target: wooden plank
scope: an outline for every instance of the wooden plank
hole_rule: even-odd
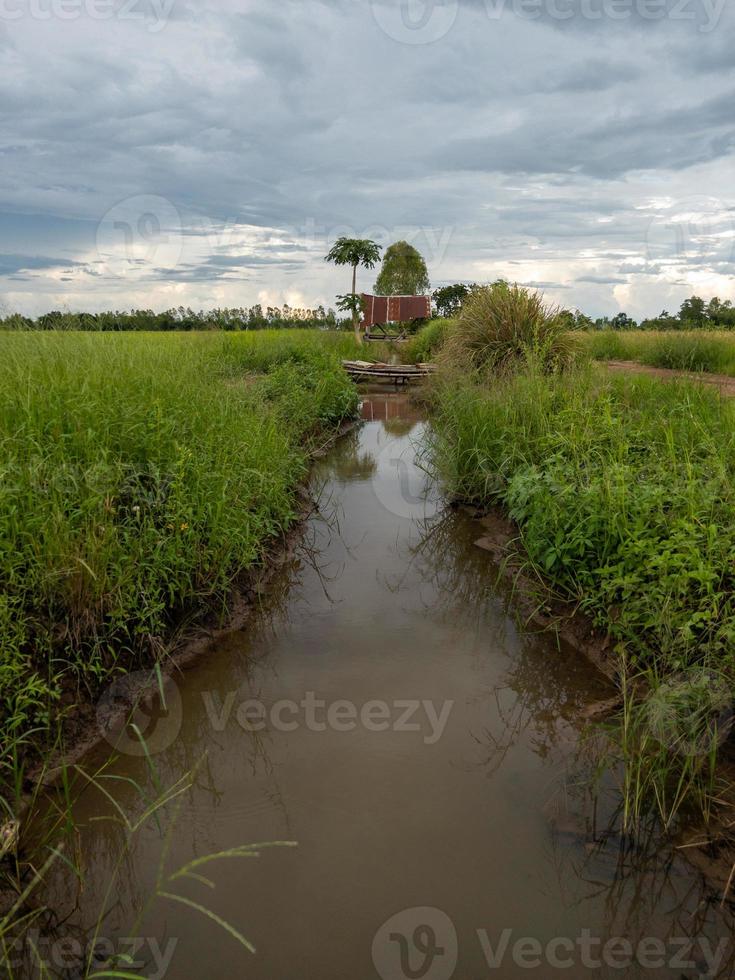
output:
[[[362,361],[343,361],[343,367],[354,380],[382,380],[406,383],[428,377],[435,370],[435,366],[430,364],[414,365],[403,365],[373,364]]]

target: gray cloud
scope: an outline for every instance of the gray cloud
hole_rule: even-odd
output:
[[[726,293],[733,255],[727,224],[711,220],[735,204],[730,182],[735,144],[731,75],[735,13],[725,8],[715,30],[705,34],[706,0],[686,0],[698,9],[693,20],[645,20],[637,7],[626,21],[574,17],[560,22],[544,0],[538,20],[518,16],[509,2],[497,18],[491,0],[462,0],[451,28],[430,44],[404,44],[391,37],[391,0],[376,6],[351,0],[285,0],[280,4],[176,0],[168,21],[154,33],[149,20],[0,21],[0,65],[4,82],[0,118],[0,295],[4,303],[32,312],[67,305],[96,309],[130,303],[211,305],[301,295],[306,303],[329,302],[347,287],[342,276],[321,261],[331,239],[339,234],[370,235],[383,243],[411,235],[426,256],[434,281],[481,280],[508,274],[553,293],[562,289],[592,313],[654,309],[697,288]],[[157,200],[166,219],[152,239],[147,216]],[[717,203],[696,203],[703,191]]]
[[[581,283],[604,284],[623,284],[627,282],[627,279],[611,276],[602,276],[588,275],[578,277],[576,282]]]
[[[73,268],[79,264],[59,258],[54,258],[46,256],[36,256],[0,253],[0,276],[9,276],[19,272],[32,272],[52,269]]]

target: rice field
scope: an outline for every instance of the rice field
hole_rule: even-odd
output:
[[[222,603],[233,578],[260,562],[269,543],[291,526],[297,515],[296,489],[307,473],[313,442],[356,412],[357,396],[338,361],[355,350],[352,335],[311,331],[265,331],[248,334],[161,334],[0,333],[0,581],[0,643],[0,733],[4,747],[3,770],[13,769],[30,743],[42,742],[69,707],[90,697],[114,674],[163,657],[180,621]]]
[[[714,373],[735,376],[735,336],[732,331],[701,330],[685,331],[629,331],[597,330],[593,331],[573,331],[568,334],[569,340],[577,350],[580,358],[598,361],[632,361],[648,366],[690,372]],[[449,337],[455,333],[455,321],[438,319],[430,322],[415,335],[403,350],[409,361],[427,361],[435,358]]]

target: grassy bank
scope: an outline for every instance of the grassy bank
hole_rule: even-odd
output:
[[[712,796],[717,748],[724,735],[717,728],[717,716],[731,704],[735,631],[735,493],[735,406],[712,391],[684,382],[666,384],[644,377],[605,377],[585,367],[564,375],[541,376],[528,369],[491,383],[446,377],[437,387],[433,457],[440,475],[458,497],[488,507],[500,505],[517,523],[530,560],[554,590],[578,603],[617,645],[623,686],[635,675],[650,693],[643,701],[626,700],[622,740],[617,743],[628,764],[625,777],[632,781],[625,803],[634,809],[650,793],[668,821],[686,801],[705,811]]]
[[[735,375],[735,338],[731,332],[697,330],[677,332],[625,331],[599,331],[580,334],[583,348],[594,360],[626,360],[635,361],[649,366],[695,372],[705,372]]]
[[[337,363],[355,344],[349,335],[323,335],[310,330],[251,334],[116,335],[0,333],[0,486],[1,592],[0,599],[0,728],[3,774],[18,763],[13,752],[41,740],[76,700],[91,696],[115,674],[162,655],[180,615],[194,613],[222,599],[234,577],[260,560],[270,539],[288,529],[297,512],[295,489],[307,472],[313,442],[356,411],[356,392]]]
[[[427,363],[433,360],[445,342],[451,328],[452,321],[445,319],[438,318],[429,321],[411,337],[407,344],[401,348],[402,359],[407,363]]]
[[[627,646],[631,655],[644,662],[662,654],[682,665],[705,653],[727,654],[735,633],[732,555],[735,551],[733,476],[735,472],[735,408],[714,393],[686,383],[664,385],[652,379],[618,377],[601,380],[592,373],[582,372],[566,377],[517,376],[488,388],[469,384],[442,387],[437,422],[437,457],[440,469],[458,495],[473,502],[502,504],[524,531],[524,542],[532,559],[562,591],[581,600],[599,624]]]

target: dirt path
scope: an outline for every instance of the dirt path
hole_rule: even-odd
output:
[[[692,372],[652,367],[633,361],[607,361],[602,363],[611,371],[638,374],[645,374],[667,380],[684,379],[716,386],[725,395],[735,397],[735,377],[724,375],[701,372]]]

